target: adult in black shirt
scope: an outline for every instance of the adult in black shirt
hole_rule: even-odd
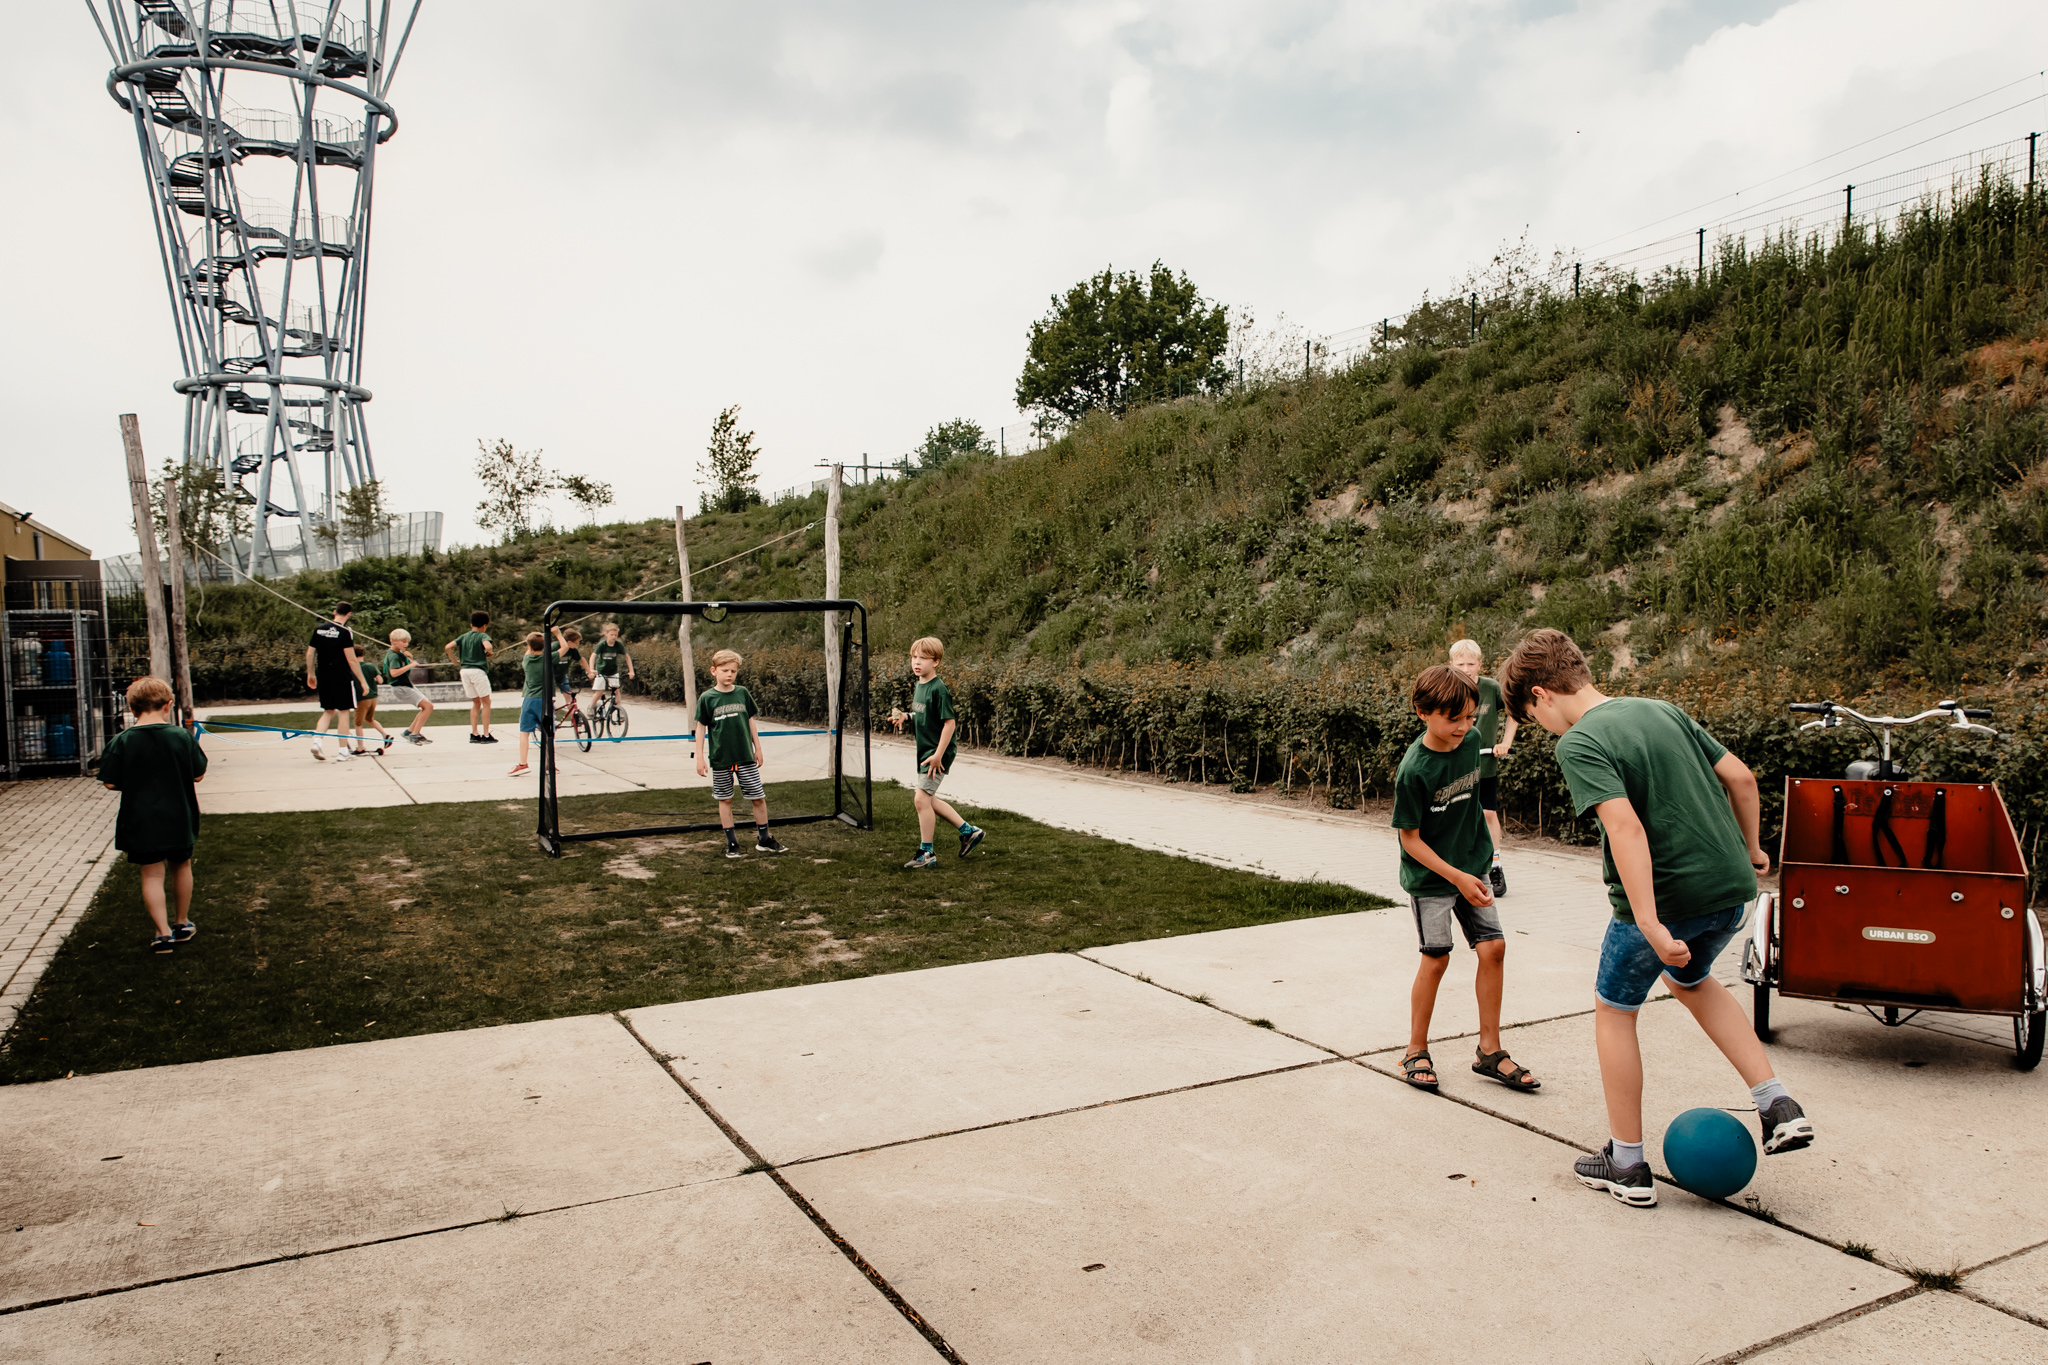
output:
[[[347,621],[352,612],[352,603],[337,602],[332,619],[315,628],[309,640],[306,655],[307,687],[317,691],[322,710],[311,749],[316,759],[325,759],[323,740],[331,721],[340,714],[352,735],[355,729],[354,713],[358,699],[368,690]],[[345,760],[351,753],[345,744],[336,757]],[[359,737],[354,751],[363,752]],[[371,752],[383,753],[380,745]]]

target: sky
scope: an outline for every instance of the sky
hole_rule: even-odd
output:
[[[1514,0],[1122,0],[1104,4],[639,0],[427,0],[391,93],[402,127],[380,152],[364,368],[373,451],[392,506],[447,513],[449,542],[476,543],[476,443],[504,437],[558,469],[611,482],[618,516],[665,516],[698,500],[698,466],[714,416],[733,403],[759,442],[764,492],[822,476],[820,462],[899,458],[939,421],[1011,422],[1028,329],[1058,292],[1096,271],[1165,262],[1237,312],[1330,334],[1400,312],[1523,237],[1543,256],[1658,236],[1643,226],[1967,100],[1977,102],[1791,178],[1793,184],[1931,135],[1902,165],[2048,128],[2048,5],[2002,1],[1799,0],[1518,2]],[[117,416],[137,412],[151,464],[178,451],[177,354],[133,127],[104,91],[109,58],[81,1],[8,5],[0,57],[0,163],[12,200],[0,223],[0,499],[108,556],[134,549]]]

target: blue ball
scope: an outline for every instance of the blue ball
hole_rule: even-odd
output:
[[[1664,1165],[1672,1177],[1682,1188],[1707,1198],[1724,1199],[1743,1189],[1756,1174],[1757,1146],[1750,1130],[1731,1114],[1719,1109],[1693,1108],[1677,1116],[1666,1129],[1663,1141]]]

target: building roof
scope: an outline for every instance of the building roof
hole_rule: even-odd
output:
[[[92,558],[92,551],[83,544],[43,523],[32,515],[24,513],[0,501],[0,516],[6,516],[48,537],[52,537],[75,550],[85,558]],[[5,552],[4,547],[0,547],[0,554]],[[26,557],[17,555],[16,558]]]

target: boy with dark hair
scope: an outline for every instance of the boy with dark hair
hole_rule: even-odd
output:
[[[556,643],[554,651],[556,660],[555,679],[558,690],[565,696],[573,700],[577,687],[572,674],[582,663],[581,643],[582,637],[579,630],[572,627],[551,627]]]
[[[494,743],[498,741],[490,734],[492,689],[487,669],[489,659],[494,653],[494,644],[486,632],[490,621],[489,613],[479,610],[470,614],[471,629],[444,645],[444,654],[458,665],[460,682],[470,707],[470,743]]]
[[[721,649],[711,658],[714,687],[701,693],[693,720],[693,744],[697,775],[711,777],[726,842],[726,858],[743,857],[736,835],[732,802],[735,786],[751,801],[756,830],[756,850],[777,855],[787,851],[770,832],[761,769],[764,763],[756,719],[759,710],[747,690],[735,683],[743,657],[731,649]]]
[[[1493,845],[1489,878],[1495,898],[1507,895],[1507,885],[1501,861],[1502,830],[1499,801],[1498,762],[1510,752],[1519,725],[1512,716],[1504,717],[1500,687],[1495,679],[1482,675],[1483,652],[1477,641],[1468,638],[1455,641],[1449,648],[1450,665],[1475,685],[1478,697],[1474,728],[1481,745],[1481,777],[1478,795]]]
[[[1612,910],[1595,979],[1596,1041],[1612,1140],[1600,1152],[1574,1163],[1580,1181],[1634,1207],[1654,1206],[1657,1193],[1642,1149],[1642,1060],[1636,1026],[1637,1012],[1660,976],[1748,1085],[1759,1115],[1765,1154],[1799,1150],[1814,1141],[1814,1127],[1774,1073],[1764,1049],[1735,998],[1710,974],[1714,959],[1743,926],[1769,858],[1759,845],[1759,795],[1752,771],[1670,702],[1644,698],[1608,698],[1597,690],[1581,652],[1564,632],[1543,628],[1525,637],[1502,666],[1500,678],[1507,709],[1557,735],[1556,757],[1578,813],[1595,812],[1603,832],[1603,868]]]
[[[986,832],[966,821],[950,804],[938,796],[939,786],[957,754],[957,721],[949,688],[937,674],[944,657],[944,643],[936,637],[922,637],[911,645],[910,664],[916,683],[908,716],[915,740],[918,772],[914,795],[919,824],[920,844],[918,854],[904,866],[914,870],[935,865],[938,860],[933,849],[936,821],[942,818],[957,829],[960,841],[959,856],[964,858],[983,842]]]
[[[1405,752],[1397,771],[1392,822],[1402,845],[1400,881],[1410,896],[1422,956],[1411,992],[1411,1036],[1402,1063],[1404,1079],[1417,1088],[1436,1091],[1439,1080],[1426,1044],[1436,996],[1450,959],[1454,919],[1478,959],[1476,982],[1480,1033],[1472,1071],[1516,1090],[1533,1091],[1541,1084],[1500,1045],[1500,1016],[1504,985],[1505,939],[1484,874],[1492,845],[1477,797],[1482,772],[1480,739],[1474,727],[1478,693],[1469,678],[1453,667],[1440,665],[1424,670],[1414,685],[1410,701],[1425,730]]]
[[[522,657],[523,677],[521,708],[518,725],[519,735],[519,749],[517,761],[507,776],[519,776],[529,771],[528,756],[529,736],[538,732],[543,725],[553,726],[552,702],[545,694],[543,682],[546,637],[536,629],[525,636],[525,652]]]
[[[314,628],[306,650],[306,680],[308,688],[317,692],[321,710],[311,748],[315,760],[325,760],[324,738],[331,720],[335,722],[339,742],[341,727],[345,725],[360,751],[361,740],[355,722],[356,703],[368,688],[347,621],[352,612],[352,603],[338,601],[331,619]],[[338,743],[336,761],[347,761],[351,756],[348,744]]]
[[[121,793],[114,844],[139,871],[145,909],[157,932],[149,945],[154,953],[167,954],[197,934],[189,913],[193,890],[191,860],[199,827],[199,810],[194,786],[205,774],[209,762],[195,737],[186,729],[171,724],[172,691],[162,680],[146,676],[130,684],[125,697],[135,723],[109,740],[101,755],[97,772],[104,785]],[[176,911],[175,922],[169,918],[166,878]]]
[[[364,692],[359,696],[354,716],[354,729],[359,739],[355,752],[359,757],[366,752],[379,757],[395,740],[375,719],[381,680],[377,663],[365,656],[361,661],[361,668],[364,679]],[[382,742],[373,742],[368,751],[363,748],[361,739],[374,729]]]

